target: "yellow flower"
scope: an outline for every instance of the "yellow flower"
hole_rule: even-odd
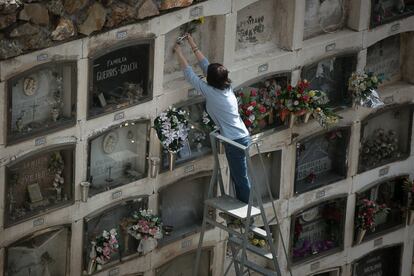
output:
[[[311,90],[309,93],[310,98],[311,97],[314,97],[316,94],[314,90]]]
[[[322,112],[321,111],[321,108],[319,107],[318,107],[314,110],[318,113]]]
[[[252,242],[253,245],[255,245],[259,244],[259,240],[257,239],[253,239]]]
[[[265,246],[265,240],[260,240],[259,243],[260,246],[263,247]]]
[[[198,19],[200,24],[204,24],[205,20],[205,17],[203,16]]]

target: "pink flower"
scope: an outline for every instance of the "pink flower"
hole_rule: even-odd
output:
[[[250,95],[254,97],[255,96],[257,96],[257,94],[256,90],[252,90],[250,94]]]
[[[266,108],[264,106],[260,106],[259,108],[259,112],[261,113],[265,113],[266,112]]]
[[[106,246],[103,248],[103,252],[104,256],[108,257],[111,253],[111,251],[109,247]]]
[[[157,227],[153,227],[155,228],[150,228],[149,230],[149,234],[153,236],[157,233],[158,229]]]

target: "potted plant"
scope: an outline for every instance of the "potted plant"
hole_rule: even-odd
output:
[[[131,236],[140,241],[137,251],[143,254],[145,254],[155,249],[157,245],[157,241],[163,237],[162,230],[162,222],[160,217],[153,214],[151,210],[141,210],[137,212],[134,212],[132,216],[133,218],[132,223],[128,226],[127,231]]]
[[[353,105],[357,105],[374,108],[379,106],[383,104],[376,90],[379,84],[381,84],[383,80],[383,75],[376,75],[371,72],[367,73],[363,72],[353,72],[350,77],[348,81],[348,88],[352,95],[353,101]]]
[[[173,108],[169,107],[166,111],[162,112],[154,121],[154,126],[153,126],[162,145],[168,152],[169,156],[169,167],[170,171],[174,170],[176,154],[183,148],[188,136],[188,125],[187,114],[185,110]]]
[[[364,238],[367,231],[371,231],[371,232],[375,231],[376,225],[376,218],[381,215],[388,213],[390,209],[384,204],[378,205],[375,201],[364,198],[358,203],[357,210],[356,225],[357,231],[356,244],[360,244]]]

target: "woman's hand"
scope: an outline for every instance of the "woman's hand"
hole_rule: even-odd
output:
[[[195,43],[193,38],[190,33],[187,33],[186,36],[188,42],[191,48],[193,49],[197,47],[196,43]]]

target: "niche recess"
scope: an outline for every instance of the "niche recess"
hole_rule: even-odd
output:
[[[166,263],[156,269],[155,274],[157,276],[174,276],[178,275],[183,276],[192,276],[193,265],[196,258],[196,251],[192,251],[192,252],[181,255]],[[201,255],[199,267],[199,271],[197,275],[202,276],[212,276],[213,253],[212,249],[203,249]]]
[[[347,16],[347,10],[348,0],[306,0],[305,12],[304,27],[304,32],[303,39],[305,40],[319,35],[325,33],[331,33],[339,30],[345,27]]]
[[[110,259],[107,263],[103,265],[102,270],[122,261],[138,256],[137,250],[139,243],[134,237],[127,233],[127,227],[131,224],[132,214],[136,211],[148,209],[148,195],[144,195],[138,197],[128,198],[118,203],[112,205],[103,210],[98,211],[85,217],[84,222],[83,271],[83,275],[90,275],[97,271],[96,266],[94,267],[90,265],[91,259],[92,242],[95,242],[97,237],[102,235],[104,230],[109,232],[111,229],[115,229],[118,234],[119,249],[110,255]]]
[[[370,24],[371,28],[397,20],[414,14],[414,1],[410,0],[397,0],[399,1],[391,0],[371,0],[371,17]]]
[[[340,128],[320,134],[314,135],[297,143],[296,156],[295,185],[295,193],[301,193],[336,182],[342,179],[346,178],[347,170],[347,158],[350,135],[350,127],[346,128]]]
[[[344,228],[346,211],[346,198],[337,198],[324,202],[300,212],[292,216],[291,233],[291,259],[293,263],[296,263],[337,252],[343,249]]]
[[[341,270],[340,268],[336,268],[334,269],[329,269],[322,272],[319,272],[315,274],[311,274],[310,276],[340,276],[341,274]]]
[[[357,54],[347,54],[323,59],[318,62],[303,67],[301,77],[311,82],[311,89],[321,90],[325,92],[330,100],[329,105],[333,107],[350,105],[351,101],[348,91],[348,79],[352,72],[355,71],[357,62]]]
[[[381,182],[364,190],[357,193],[356,207],[355,212],[355,221],[356,221],[361,201],[364,199],[372,200],[378,205],[384,204],[391,210],[387,213],[381,213],[376,215],[375,218],[376,226],[374,231],[367,230],[366,234],[363,236],[365,241],[382,234],[385,232],[390,231],[398,227],[402,227],[405,223],[405,211],[407,204],[407,194],[404,190],[403,183],[404,185],[404,179],[408,176],[402,176]],[[355,224],[354,240],[356,240],[358,230]]]
[[[361,126],[361,142],[358,171],[360,173],[390,163],[407,158],[410,152],[411,134],[413,107],[412,105],[402,105],[389,108],[385,108],[373,114],[362,121]]]
[[[16,223],[30,218],[38,214],[50,211],[51,209],[60,208],[68,205],[72,202],[74,170],[74,155],[75,145],[70,145],[50,148],[44,151],[31,154],[15,161],[6,166],[5,226],[9,226]]]
[[[171,226],[172,230],[169,234],[165,234],[163,239],[160,242],[162,245],[181,239],[198,231],[201,227],[203,216],[204,200],[206,199],[211,176],[211,172],[205,172],[184,178],[159,190],[160,207],[159,208],[164,226]]]
[[[88,169],[91,186],[88,195],[92,196],[98,193],[147,177],[148,138],[150,129],[150,120],[137,120],[125,122],[117,126],[111,128],[105,132],[89,140],[89,162]]]
[[[53,62],[37,66],[14,77],[7,81],[8,93],[7,101],[8,105],[7,136],[7,143],[11,144],[32,138],[36,136],[74,125],[76,121],[76,92],[77,88],[76,73],[76,62]]]
[[[71,242],[71,229],[68,227],[61,226],[38,231],[33,234],[18,241],[7,247],[6,248],[5,275],[22,276],[28,275],[45,276],[63,276],[69,274],[69,265]]]
[[[211,146],[209,133],[214,130],[203,123],[203,118],[205,111],[205,99],[201,97],[197,97],[176,105],[178,107],[184,110],[189,114],[188,118],[189,124],[190,129],[188,135],[188,139],[184,146],[182,150],[178,152],[175,161],[177,166],[185,163],[191,160],[197,159],[207,155],[211,152]],[[162,157],[162,167],[164,170],[168,168],[168,151],[164,150]]]
[[[291,75],[290,73],[280,73],[265,77],[259,80],[253,80],[235,90],[235,93],[238,99],[239,105],[239,111],[246,126],[252,135],[271,129],[277,129],[283,126],[285,124],[280,120],[279,111],[276,107],[275,103],[278,91],[287,87],[287,85],[290,81]],[[248,107],[250,106],[251,102],[255,102],[265,108],[263,112],[259,111],[254,113],[256,119],[252,120],[249,116],[252,114],[246,113]]]
[[[154,53],[152,40],[142,40],[119,45],[113,48],[103,50],[91,58],[90,63],[90,76],[88,106],[88,114],[89,118],[94,117],[132,106],[152,99],[153,57]]]
[[[242,9],[237,12],[236,42],[235,49],[236,60],[240,60],[247,57],[255,55],[255,53],[267,53],[274,52],[278,46],[281,38],[283,30],[280,29],[281,23],[283,19],[279,17],[286,16],[283,14],[278,14],[278,1],[270,0],[262,0],[254,3]]]
[[[372,275],[386,275],[399,276],[401,272],[402,254],[403,248],[403,244],[391,246],[375,250],[366,255],[352,264],[352,276],[366,276],[368,271]]]
[[[171,88],[171,81],[183,78],[183,73],[172,50],[177,40],[177,38],[181,36],[193,26],[195,26],[192,31],[192,35],[198,47],[209,60],[211,62],[216,62],[220,59],[216,43],[219,41],[218,32],[218,16],[209,16],[204,18],[204,22],[201,24],[194,24],[190,22],[182,25],[172,30],[166,34],[165,41],[164,79],[164,88]],[[183,53],[187,58],[194,71],[202,75],[201,69],[199,67],[196,59],[186,40],[184,40],[182,46]],[[172,88],[178,88],[177,86]]]

